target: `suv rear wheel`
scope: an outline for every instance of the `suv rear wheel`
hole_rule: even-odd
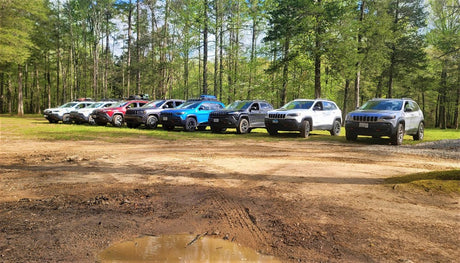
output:
[[[307,120],[303,120],[301,124],[300,135],[300,136],[304,138],[308,138],[308,137],[310,133],[310,126],[311,126],[309,121]]]
[[[157,127],[158,123],[158,118],[154,115],[152,115],[147,118],[146,123],[147,128],[151,129],[155,129]]]
[[[241,119],[238,125],[237,129],[236,129],[238,134],[243,134],[248,133],[250,129],[249,128],[249,123],[247,119],[243,118],[244,119]]]
[[[333,136],[338,136],[340,134],[341,128],[341,123],[337,120],[335,120],[333,124],[331,131],[330,129],[330,134]]]
[[[390,143],[394,145],[401,145],[403,141],[404,133],[404,125],[401,123],[400,122],[397,126],[396,133],[390,136]]]
[[[413,134],[413,139],[416,140],[423,140],[424,136],[424,123],[422,122],[421,121],[418,127],[417,133],[414,136]]]
[[[112,122],[113,126],[117,127],[121,127],[123,123],[123,116],[118,114],[113,117],[113,121]]]
[[[195,131],[195,130],[197,126],[197,121],[193,118],[187,118],[186,121],[184,128],[185,131],[190,131],[188,132],[194,131]]]

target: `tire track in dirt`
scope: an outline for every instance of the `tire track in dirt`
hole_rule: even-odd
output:
[[[250,235],[252,240],[256,243],[268,245],[265,243],[268,239],[263,231],[259,227],[257,224],[257,218],[251,214],[250,208],[243,206],[240,202],[236,200],[231,196],[225,194],[217,190],[212,190],[210,195],[212,198],[218,209],[222,211],[229,226],[231,230],[232,228],[237,233],[243,230]],[[237,238],[235,235],[232,239],[232,241]]]

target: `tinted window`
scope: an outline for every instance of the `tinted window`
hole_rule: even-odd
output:
[[[367,102],[362,106],[359,108],[362,110],[383,110],[398,111],[402,109],[403,104],[401,100],[372,100]]]
[[[214,103],[209,106],[211,106],[210,109],[213,110],[218,110],[223,108],[222,105],[215,103]]]
[[[323,101],[324,110],[333,110],[337,109],[336,105],[330,102],[325,101],[324,103]]]
[[[322,102],[318,102],[314,105],[313,110],[323,110],[323,106]]]
[[[259,104],[258,103],[254,103],[253,105],[252,103],[251,110],[253,110],[257,111],[261,108],[259,108]]]
[[[260,103],[261,107],[261,109],[267,111],[267,110],[271,110],[273,108],[267,103]]]
[[[314,101],[292,101],[286,104],[282,107],[280,108],[283,109],[287,110],[294,109],[308,109],[312,106]]]

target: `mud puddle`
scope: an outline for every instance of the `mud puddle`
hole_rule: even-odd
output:
[[[208,237],[203,235],[165,235],[163,236],[145,236],[132,240],[115,244],[100,253],[97,262],[103,263],[126,262],[239,262],[243,261],[252,262],[281,262],[270,256],[262,255],[251,249],[226,240]]]

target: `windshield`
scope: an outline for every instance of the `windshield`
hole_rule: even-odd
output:
[[[99,103],[94,103],[90,105],[87,107],[85,108],[97,108],[102,105],[104,104],[101,102],[97,102]]]
[[[245,110],[253,103],[249,101],[236,101],[226,106],[225,109],[232,110]]]
[[[401,110],[402,106],[402,101],[400,100],[372,100],[367,102],[359,108],[361,109],[359,110],[382,110],[397,111]]]
[[[292,101],[284,105],[284,106],[280,108],[286,110],[297,109],[309,109],[313,105],[314,101]]]
[[[164,100],[156,100],[158,101],[153,101],[146,104],[141,107],[142,108],[158,108],[166,101]]]
[[[129,102],[123,101],[121,102],[119,102],[111,106],[111,108],[120,107],[122,107],[128,103]]]
[[[201,102],[191,101],[190,102],[186,102],[182,104],[175,108],[178,109],[192,109],[197,107]]]
[[[76,105],[78,103],[72,102],[71,103],[67,103],[63,105],[62,105],[58,108],[70,108]]]

